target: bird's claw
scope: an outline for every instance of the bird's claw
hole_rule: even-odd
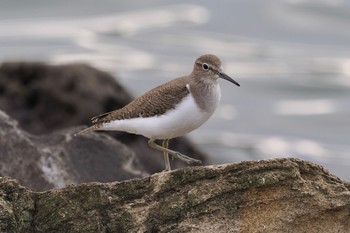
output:
[[[202,161],[200,160],[195,159],[185,155],[178,152],[176,152],[176,153],[172,155],[174,159],[175,156],[176,158],[185,162],[188,164],[202,163]]]

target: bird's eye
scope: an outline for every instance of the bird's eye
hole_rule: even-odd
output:
[[[204,70],[208,70],[209,69],[209,65],[207,63],[203,63],[202,66],[202,67]]]

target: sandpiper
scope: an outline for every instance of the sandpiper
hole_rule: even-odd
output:
[[[76,134],[77,135],[97,130],[114,131],[123,131],[144,136],[149,138],[148,144],[152,148],[162,151],[165,159],[165,170],[171,170],[169,159],[169,154],[189,164],[196,163],[201,163],[201,161],[190,157],[168,148],[169,139],[182,136],[192,131],[200,126],[209,119],[218,105],[221,97],[221,90],[218,82],[218,78],[223,78],[239,86],[241,86],[221,70],[221,61],[216,55],[207,54],[199,57],[195,62],[191,75],[180,77],[161,85],[147,92],[122,108],[117,110],[99,115],[92,118],[92,126]],[[162,145],[158,145],[154,140],[163,139]]]

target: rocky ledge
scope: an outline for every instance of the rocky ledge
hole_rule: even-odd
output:
[[[155,174],[146,178],[110,183],[90,183],[68,186],[62,189],[34,192],[21,186],[14,180],[6,177],[0,179],[0,232],[270,232],[350,232],[350,196],[349,185],[319,166],[306,161],[290,158],[236,163],[217,166],[193,167]]]

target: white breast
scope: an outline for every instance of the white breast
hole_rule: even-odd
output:
[[[157,139],[169,139],[185,135],[200,126],[209,119],[209,118],[213,113],[220,98],[220,90],[219,95],[214,97],[215,99],[211,109],[204,111],[199,108],[195,102],[191,94],[186,97],[177,105],[175,109],[168,111],[163,115],[144,118],[140,117],[131,119],[119,120],[104,124],[100,129],[103,130],[125,131],[130,133],[143,135],[148,138]]]

